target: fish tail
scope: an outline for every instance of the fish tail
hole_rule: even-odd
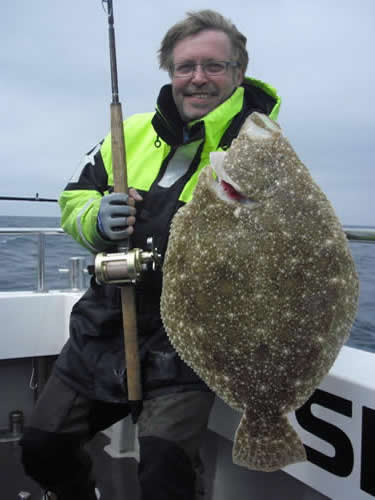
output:
[[[235,435],[233,449],[233,463],[246,467],[253,470],[268,471],[274,471],[290,464],[306,460],[306,453],[303,445],[298,435],[289,422],[286,416],[276,416],[265,418],[254,419],[246,409],[243,415]]]

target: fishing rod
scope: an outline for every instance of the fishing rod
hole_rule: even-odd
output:
[[[0,201],[22,201],[41,202],[58,202],[58,200],[56,199],[39,197],[39,193],[36,193],[34,197],[28,197],[8,196],[0,196]]]
[[[121,290],[121,299],[127,381],[128,399],[133,423],[136,423],[142,410],[142,392],[137,333],[135,293],[135,284],[144,270],[155,269],[161,257],[148,239],[148,251],[136,248],[131,248],[131,238],[129,237],[118,245],[116,253],[99,253],[95,259],[95,275],[98,282],[102,283],[119,285]],[[107,4],[110,63],[111,67],[112,101],[110,106],[111,122],[111,140],[114,193],[128,193],[128,186],[122,108],[119,97],[114,23],[113,6],[112,0],[102,0],[102,5]]]

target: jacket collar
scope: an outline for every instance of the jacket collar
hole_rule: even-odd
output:
[[[258,111],[269,115],[280,103],[275,90],[263,82],[250,78],[246,78],[243,83],[226,101],[199,120],[194,121],[187,124],[183,122],[179,114],[173,98],[171,84],[166,85],[161,88],[157,102],[156,112],[152,119],[152,124],[158,136],[170,146],[178,146],[186,142],[186,131],[189,130],[188,142],[206,138],[206,128],[224,126],[220,147],[226,148],[230,146],[232,139],[236,137],[241,126],[246,117],[254,111]]]

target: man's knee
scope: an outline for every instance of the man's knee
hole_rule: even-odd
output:
[[[138,422],[139,437],[152,436],[171,441],[182,447],[192,460],[196,455],[199,449],[203,434],[206,430],[210,412],[214,401],[214,396],[211,392],[193,391],[177,393],[168,394],[144,401],[144,407]]]
[[[71,478],[77,476],[78,472],[84,476],[85,474],[89,475],[91,464],[89,459],[80,450],[80,443],[74,435],[68,434],[59,434],[40,430],[32,428],[26,428],[20,443],[22,449],[21,458],[26,473],[42,485],[56,484],[64,480],[68,477]]]

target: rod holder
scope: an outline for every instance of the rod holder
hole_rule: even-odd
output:
[[[69,288],[75,291],[79,291],[83,290],[87,288],[86,283],[86,277],[87,273],[86,264],[86,257],[71,257],[69,260],[69,268],[60,268],[59,272],[69,274]]]
[[[9,427],[10,433],[13,437],[17,438],[21,436],[23,432],[24,422],[24,416],[22,411],[18,410],[14,410],[9,413]]]

